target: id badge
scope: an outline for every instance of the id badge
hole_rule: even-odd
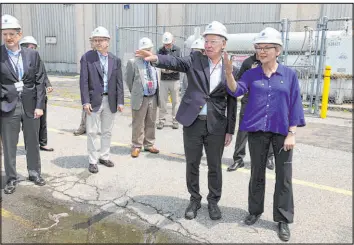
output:
[[[17,91],[20,92],[24,91],[23,90],[23,88],[24,84],[22,80],[13,84],[15,85]]]
[[[153,87],[153,82],[152,81],[148,81],[148,83],[147,84],[149,89],[152,89]]]

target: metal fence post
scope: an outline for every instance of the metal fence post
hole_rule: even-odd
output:
[[[311,90],[309,94],[309,102],[308,113],[313,113],[312,106],[315,93],[315,84],[317,80],[316,75],[317,61],[318,53],[319,35],[319,34],[321,30],[322,23],[322,19],[319,19],[317,22],[316,34],[315,39],[315,43],[313,61],[312,72],[311,76],[312,76]]]
[[[283,44],[283,45],[285,44],[285,40],[286,24],[286,18],[283,18],[281,21],[281,36]],[[283,50],[280,61],[283,65],[284,63],[285,51],[284,47]]]
[[[287,65],[288,50],[289,40],[290,23],[289,19],[286,19],[286,28],[285,43],[285,50],[284,65]]]
[[[322,22],[321,29],[322,27],[321,36],[321,47],[320,51],[319,64],[318,73],[316,90],[315,107],[314,113],[317,114],[318,114],[319,110],[320,91],[322,79],[323,70],[323,66],[325,54],[326,35],[327,29],[328,18],[329,17],[325,16],[322,18]]]
[[[120,30],[117,24],[116,27],[116,56],[119,57],[119,30]]]

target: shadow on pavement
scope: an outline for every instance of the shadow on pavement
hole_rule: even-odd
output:
[[[215,221],[210,219],[209,217],[207,204],[203,203],[201,209],[199,209],[197,217],[194,220],[208,228],[214,227],[220,223],[236,223],[241,226],[253,228],[260,228],[265,229],[272,230],[276,231],[276,223],[271,221],[266,220],[262,220],[262,216],[254,225],[250,226],[245,225],[243,221],[246,217],[248,215],[248,211],[238,208],[218,205],[222,213],[222,219]],[[171,196],[144,195],[132,197],[137,202],[147,204],[154,207],[158,210],[162,210],[163,213],[167,213],[171,214],[171,218],[176,221],[184,219],[184,213],[189,203],[189,200]]]
[[[59,157],[51,161],[54,163],[54,164],[62,168],[68,168],[66,169],[77,168],[87,168],[89,164],[88,161],[88,156],[86,155],[76,155],[74,156],[67,156]]]

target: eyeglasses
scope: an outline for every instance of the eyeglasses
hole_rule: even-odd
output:
[[[107,39],[93,39],[92,42],[97,43],[101,43],[105,41],[107,41]]]
[[[255,47],[256,52],[260,53],[262,50],[266,53],[269,52],[270,49],[275,48],[276,48],[276,46],[270,46],[272,47],[267,47],[261,48],[259,47]]]
[[[17,35],[20,33],[19,32],[13,32],[9,33],[2,33],[3,37],[8,38],[6,37],[13,38]]]
[[[205,40],[205,45],[211,44],[209,45],[214,46],[216,45],[222,41],[221,39],[217,39],[213,40]]]

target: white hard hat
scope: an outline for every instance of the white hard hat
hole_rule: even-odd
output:
[[[1,28],[2,30],[9,29],[21,29],[21,25],[20,25],[18,20],[14,17],[10,15],[6,14],[2,16],[2,21]]]
[[[38,44],[34,37],[32,36],[26,36],[22,38],[19,43],[20,45],[23,44],[34,44],[38,46]]]
[[[203,37],[201,37],[197,39],[192,43],[191,48],[192,49],[200,49],[204,50],[205,49],[204,46],[205,41]]]
[[[146,37],[145,37],[139,40],[139,47],[140,51],[142,49],[149,49],[153,47],[154,46],[151,40],[152,39],[150,39]]]
[[[110,38],[110,37],[109,33],[107,29],[101,26],[100,26],[95,29],[94,30],[91,35],[91,38],[98,37],[103,37]]]
[[[253,44],[269,43],[278,44],[282,46],[283,46],[283,43],[281,37],[281,33],[275,29],[270,27],[267,27],[258,34],[253,42]]]
[[[217,21],[213,21],[208,25],[207,26],[202,36],[204,37],[209,34],[214,35],[218,35],[223,37],[227,40],[228,39],[227,34],[227,30],[225,26],[221,23]]]
[[[162,43],[165,44],[169,44],[173,42],[173,35],[169,32],[165,32],[163,35],[162,39]]]

